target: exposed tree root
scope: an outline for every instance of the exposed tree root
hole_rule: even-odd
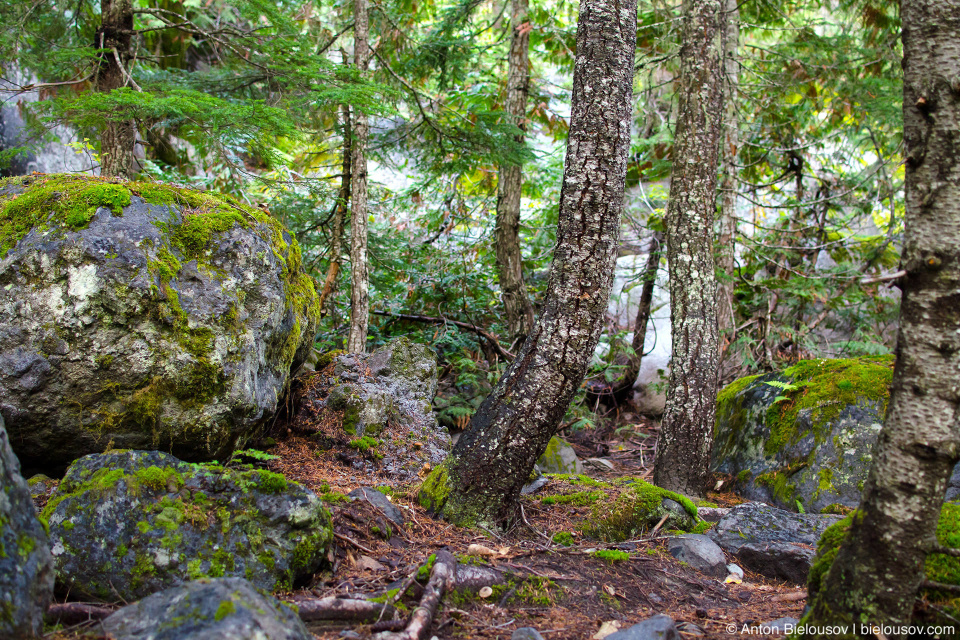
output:
[[[405,629],[399,632],[386,631],[376,635],[377,640],[422,640],[428,636],[438,607],[445,593],[453,588],[456,578],[456,560],[452,554],[444,550],[436,552],[435,562],[419,606],[411,615]]]
[[[297,598],[291,601],[298,609],[298,615],[304,622],[335,620],[374,621],[387,609],[393,609],[389,604],[380,603],[364,599],[328,597],[319,599],[305,598]]]
[[[78,602],[54,603],[47,610],[45,616],[48,622],[52,624],[73,625],[102,620],[114,613],[116,609],[98,605]]]

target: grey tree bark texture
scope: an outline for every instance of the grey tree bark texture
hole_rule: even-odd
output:
[[[132,0],[101,0],[101,25],[96,34],[94,46],[101,50],[99,64],[95,80],[95,87],[98,92],[108,93],[127,85],[129,81],[125,67],[130,58],[131,34],[133,27],[133,13]],[[100,136],[101,175],[131,178],[134,171],[134,147],[136,143],[136,124],[132,119],[108,123],[102,130]]]
[[[319,305],[322,313],[326,302],[336,287],[337,279],[341,265],[341,260],[343,232],[346,209],[350,200],[352,167],[353,156],[351,142],[351,118],[349,106],[344,104],[340,108],[343,131],[342,168],[341,183],[333,215],[330,248],[330,260],[322,289],[319,298]]]
[[[859,511],[814,599],[809,621],[869,622],[902,625],[909,622],[928,550],[932,547],[944,493],[954,465],[960,460],[960,143],[960,0],[902,0],[901,9],[904,60],[905,234],[900,267],[907,273],[899,282],[902,297],[896,361],[886,422],[879,436]]]
[[[739,86],[739,19],[738,0],[723,0],[724,23],[723,48],[724,103],[723,138],[721,156],[720,206],[717,260],[717,271],[722,278],[718,285],[718,326],[723,352],[736,337],[733,307],[735,267],[735,246],[737,226],[736,210],[739,139],[739,124],[737,98]]]
[[[536,461],[548,444],[581,382],[600,335],[611,289],[620,231],[630,133],[633,66],[636,32],[636,0],[584,0],[580,5],[569,134],[560,202],[557,242],[549,278],[548,293],[536,325],[491,394],[483,402],[447,460],[427,477],[420,490],[420,504],[450,520],[465,525],[502,526],[515,518],[517,498]]]
[[[352,154],[351,175],[351,247],[350,251],[351,269],[351,318],[346,350],[351,353],[365,353],[369,318],[369,270],[367,253],[368,231],[368,201],[366,152],[369,135],[368,116],[359,109],[354,109],[351,145]],[[356,66],[361,75],[367,71],[370,54],[368,42],[369,32],[367,0],[354,0],[355,38],[354,53]]]
[[[519,234],[522,176],[522,166],[505,164],[499,167],[497,208],[495,231],[495,254],[502,299],[511,343],[516,343],[526,337],[534,323],[534,309],[527,293],[522,270],[522,258]],[[522,131],[526,131],[526,113],[529,83],[529,41],[528,0],[511,0],[512,12],[511,23],[512,35],[509,55],[506,94],[504,109],[511,119]],[[524,134],[518,135],[518,142],[523,142]]]
[[[679,83],[679,108],[673,152],[673,165],[666,228],[671,308],[672,356],[666,407],[657,446],[653,478],[656,485],[686,495],[699,497],[705,495],[713,433],[718,375],[718,333],[713,248],[713,233],[716,201],[719,137],[723,103],[722,99],[723,73],[721,62],[723,32],[721,0],[683,0],[684,25]]]

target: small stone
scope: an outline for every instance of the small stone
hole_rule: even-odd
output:
[[[530,627],[520,627],[513,631],[511,636],[511,640],[544,640],[543,636],[534,628]]]
[[[572,447],[557,436],[553,436],[549,442],[546,451],[536,462],[544,473],[572,474],[582,473],[583,466]]]
[[[673,620],[668,616],[660,614],[606,637],[610,640],[680,640],[681,638]]]
[[[387,518],[397,525],[402,527],[405,521],[402,513],[384,494],[377,490],[369,487],[360,487],[350,492],[347,496],[365,500],[382,512]]]
[[[722,549],[710,538],[701,534],[686,534],[669,539],[668,544],[668,549],[671,555],[695,569],[707,575],[720,578],[727,574],[726,559]]]
[[[725,567],[730,574],[735,575],[742,580],[744,577],[744,572],[742,568],[736,564],[730,563]]]
[[[521,495],[526,495],[531,494],[550,483],[550,479],[546,475],[541,475],[531,482],[523,486],[521,490]]]
[[[784,634],[792,631],[799,623],[799,619],[792,617],[782,617],[773,621],[764,623],[760,626],[767,632]]]

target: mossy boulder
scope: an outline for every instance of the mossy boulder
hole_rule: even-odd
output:
[[[321,448],[341,454],[338,459],[351,460],[355,468],[389,475],[402,480],[414,479],[425,465],[436,466],[445,459],[450,450],[450,435],[438,422],[429,402],[437,388],[436,356],[426,347],[401,336],[370,354],[337,354],[330,357],[321,370],[298,379],[303,383],[293,427],[298,432],[315,434]]]
[[[304,273],[298,244],[279,222],[266,213],[227,197],[166,185],[53,174],[0,180],[0,406],[24,468],[59,471],[80,455],[103,451],[111,441],[116,448],[163,449],[192,461],[221,458],[255,434],[273,414],[291,373],[311,350],[320,308],[312,279]]]
[[[818,512],[832,504],[856,508],[872,461],[872,451],[885,417],[893,366],[893,356],[863,358],[804,360],[781,372],[743,378],[728,385],[718,395],[712,470],[736,476],[736,491],[742,496],[795,511]]]
[[[197,580],[157,593],[119,610],[103,621],[102,626],[108,637],[114,640],[277,640],[312,640],[313,636],[292,609],[269,596],[262,594],[248,582],[239,578],[221,578]]]
[[[542,472],[547,473],[574,474],[582,473],[583,467],[572,446],[557,436],[552,436],[545,451],[536,462]]]
[[[15,639],[41,637],[43,630],[43,615],[53,595],[54,571],[48,536],[36,515],[27,483],[20,474],[19,461],[12,451],[2,418],[0,418],[0,638]]]
[[[261,470],[226,468],[218,465],[185,463],[164,452],[117,451],[85,456],[72,464],[41,515],[49,527],[60,587],[75,593],[108,600],[133,600],[192,579],[207,577],[243,577],[262,590],[289,588],[310,577],[323,564],[332,538],[331,517],[315,493],[279,474]]]

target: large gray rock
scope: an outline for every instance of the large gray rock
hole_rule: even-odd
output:
[[[737,557],[742,566],[765,576],[785,580],[799,584],[805,584],[819,538],[825,529],[842,518],[838,516],[814,514],[798,514],[759,503],[745,503],[732,508],[708,534],[723,550]]]
[[[19,462],[11,449],[3,421],[0,416],[0,637],[14,640],[43,635],[43,614],[52,597],[54,584],[54,572],[48,537],[36,515],[27,484],[20,474]]]
[[[893,357],[841,360],[807,360],[778,373],[743,378],[728,385],[718,396],[716,429],[711,468],[715,471],[736,476],[736,492],[749,499],[771,503],[796,512],[798,501],[806,512],[818,512],[834,503],[856,509],[872,460],[872,451],[884,419],[893,365]]]
[[[320,310],[312,281],[303,271],[297,242],[268,214],[223,197],[158,184],[111,181],[79,176],[29,176],[0,181],[0,412],[5,417],[23,467],[60,471],[79,455],[102,451],[112,442],[116,448],[164,449],[190,460],[223,458],[258,430],[274,412],[292,370],[308,355]]]
[[[318,362],[318,372],[302,377],[304,386],[293,428],[301,432],[314,434],[323,448],[340,454],[339,459],[351,461],[358,470],[384,473],[402,480],[413,478],[427,465],[433,466],[443,462],[450,450],[450,436],[446,429],[439,426],[430,404],[437,387],[436,356],[426,347],[401,336],[370,354],[335,354]]]
[[[185,463],[164,452],[116,451],[86,456],[72,464],[41,515],[48,521],[59,582],[72,592],[110,600],[121,599],[131,601],[194,578],[227,576],[244,577],[263,590],[286,589],[312,575],[324,561],[332,536],[330,515],[313,492],[275,473],[258,470],[235,470],[220,466]]]
[[[248,581],[237,578],[222,578],[193,581],[152,595],[117,611],[103,621],[103,629],[113,640],[312,640],[313,636],[293,611],[273,598],[259,593]]]
[[[701,534],[684,534],[669,539],[667,544],[669,553],[680,561],[686,563],[691,567],[707,575],[720,578],[727,576],[727,561],[722,549],[708,536]]]
[[[632,626],[607,636],[607,640],[680,640],[681,637],[672,618],[663,614],[659,614]]]

